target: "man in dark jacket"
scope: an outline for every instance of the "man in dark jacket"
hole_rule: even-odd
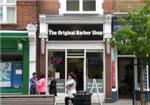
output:
[[[36,94],[36,82],[38,79],[37,78],[37,74],[35,72],[31,75],[33,76],[30,80],[30,94]]]
[[[57,92],[56,85],[57,81],[55,79],[53,75],[50,75],[49,80],[50,78],[51,83],[50,81],[49,88],[49,94],[55,94],[53,95],[57,96]]]

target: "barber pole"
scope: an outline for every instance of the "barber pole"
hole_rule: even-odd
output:
[[[109,55],[111,51],[109,50],[111,50],[110,47],[110,43],[109,39],[107,39],[106,44],[106,53]]]
[[[44,55],[45,53],[45,39],[43,38],[41,38],[41,54]]]

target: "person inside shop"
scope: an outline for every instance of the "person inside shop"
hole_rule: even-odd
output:
[[[79,71],[76,67],[75,73],[77,81],[76,79],[76,87],[77,85],[76,90],[78,91],[83,90],[83,79],[81,71],[80,73]]]
[[[74,73],[69,73],[68,75],[68,79],[65,86],[66,90],[67,90],[65,100],[65,105],[68,105],[69,104],[69,100],[71,100],[73,104],[74,105],[74,95],[72,94],[76,94],[76,77]]]
[[[50,82],[49,87],[49,94],[54,94],[52,95],[57,96],[57,91],[56,86],[57,82],[53,74],[50,74],[49,77]]]
[[[46,79],[44,74],[42,74],[41,76],[40,74],[40,78],[36,83],[36,87],[38,95],[39,94],[46,94]]]
[[[37,78],[37,73],[34,72],[32,75],[32,78],[30,80],[30,94],[36,94],[36,83],[38,79]]]

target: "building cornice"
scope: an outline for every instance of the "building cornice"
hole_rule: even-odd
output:
[[[85,14],[81,14],[77,15],[76,13],[76,15],[72,14],[73,15],[40,15],[40,23],[55,24],[103,24],[107,21],[111,21],[111,19],[110,14],[108,18],[108,15],[97,15]]]

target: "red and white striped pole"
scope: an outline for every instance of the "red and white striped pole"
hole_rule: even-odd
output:
[[[111,52],[110,43],[110,39],[108,37],[106,40],[106,54],[108,54],[108,56]]]
[[[42,37],[41,40],[41,54],[44,55],[45,53],[45,38]]]

